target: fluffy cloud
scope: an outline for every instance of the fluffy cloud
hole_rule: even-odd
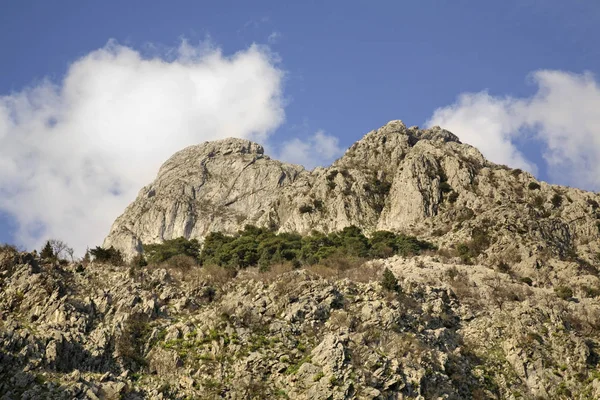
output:
[[[427,124],[442,126],[456,133],[462,140],[479,148],[486,157],[495,162],[523,168],[535,173],[537,168],[517,149],[516,142],[533,139],[543,144],[542,153],[553,181],[589,189],[600,189],[600,111],[600,88],[594,77],[590,73],[578,74],[552,70],[540,70],[531,74],[531,80],[537,87],[537,92],[529,98],[494,97],[485,92],[461,94],[453,105],[437,109]]]
[[[209,44],[194,46],[184,42],[177,48],[158,56],[147,57],[132,49],[110,41],[105,47],[90,53],[73,63],[60,84],[47,81],[14,94],[0,97],[0,209],[15,217],[18,223],[17,242],[29,248],[38,247],[44,238],[55,237],[66,241],[80,252],[87,246],[100,244],[111,223],[135,197],[138,190],[153,179],[161,163],[176,151],[190,144],[231,136],[263,141],[284,121],[282,93],[283,73],[268,49],[255,45],[228,57]]]
[[[318,166],[326,166],[343,154],[344,149],[340,148],[338,138],[327,134],[322,131],[317,131],[314,135],[310,136],[303,140],[297,138],[284,142],[279,151],[277,157],[288,162],[302,165],[307,168],[311,169]]]

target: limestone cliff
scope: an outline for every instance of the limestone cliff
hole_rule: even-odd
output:
[[[476,148],[460,142],[457,136],[438,127],[422,130],[415,127],[408,128],[400,121],[392,121],[381,128],[368,133],[331,166],[308,171],[299,166],[279,162],[266,156],[261,146],[246,140],[228,139],[191,146],[173,155],[160,169],[155,181],[142,189],[137,198],[113,224],[104,246],[114,246],[130,257],[140,251],[142,244],[153,243],[182,236],[201,240],[211,231],[235,233],[247,224],[270,227],[276,230],[306,233],[315,230],[330,232],[352,225],[360,226],[367,233],[377,230],[388,230],[412,234],[433,241],[442,247],[451,248],[484,236],[483,244],[471,255],[486,263],[509,261],[518,268],[526,269],[544,264],[551,254],[583,265],[591,263],[599,249],[600,195],[595,193],[539,182],[530,174],[487,161]]]

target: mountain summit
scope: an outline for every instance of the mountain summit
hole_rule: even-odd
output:
[[[367,134],[347,150],[344,155],[330,166],[309,171],[299,166],[276,161],[265,155],[262,146],[247,140],[227,139],[191,146],[175,154],[162,165],[155,180],[140,191],[137,198],[114,223],[104,243],[105,247],[114,246],[130,258],[142,250],[142,244],[158,243],[179,237],[202,239],[211,232],[235,233],[247,225],[268,227],[279,232],[309,233],[314,230],[329,233],[355,224],[368,234],[378,230],[386,230],[419,236],[444,247],[485,237],[484,244],[471,254],[480,259],[520,259],[519,265],[526,269],[543,263],[548,254],[592,262],[599,249],[599,196],[595,193],[539,182],[531,174],[487,161],[476,148],[460,142],[457,136],[439,127],[429,129],[407,128],[399,119]]]

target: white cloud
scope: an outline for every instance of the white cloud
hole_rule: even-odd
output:
[[[112,222],[136,196],[138,190],[153,179],[161,163],[177,150],[203,141],[232,136],[264,141],[284,120],[282,93],[283,74],[268,49],[254,45],[231,56],[224,56],[219,49],[206,43],[194,46],[184,41],[178,48],[161,56],[146,57],[135,50],[112,42],[74,62],[60,83],[46,82],[0,98],[0,209],[14,216],[18,223],[17,242],[29,248],[38,247],[43,239],[53,237],[65,240],[78,251],[101,243]]]
[[[303,140],[296,138],[283,143],[278,153],[277,157],[288,162],[302,165],[306,168],[311,169],[317,166],[326,166],[343,154],[344,150],[340,147],[338,138],[327,134],[322,131],[318,131],[313,135],[308,137]]]
[[[269,44],[275,44],[279,42],[282,36],[280,32],[276,31],[274,31],[268,36],[267,40]]]
[[[549,174],[555,181],[589,189],[600,189],[600,111],[600,87],[590,73],[575,74],[562,71],[540,70],[531,74],[531,80],[537,87],[537,92],[529,98],[494,97],[485,92],[461,94],[454,104],[436,110],[426,125],[440,125],[455,133],[465,142],[478,147],[487,158],[495,162],[523,168],[535,173],[537,168],[517,149],[516,139],[535,139],[544,145],[542,153],[547,164]]]

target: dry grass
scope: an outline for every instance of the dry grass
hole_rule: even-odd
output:
[[[268,284],[273,282],[279,278],[280,276],[288,273],[294,270],[294,269],[291,263],[282,263],[276,264],[270,266],[269,270],[265,271],[257,272],[255,277],[259,280]]]

